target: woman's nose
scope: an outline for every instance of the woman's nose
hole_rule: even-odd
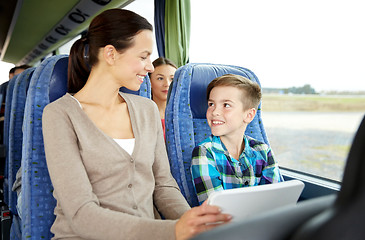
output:
[[[152,73],[154,71],[154,67],[150,59],[149,59],[147,64],[146,64],[145,68],[147,72]]]

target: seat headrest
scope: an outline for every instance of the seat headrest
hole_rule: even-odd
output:
[[[68,57],[63,57],[58,60],[55,64],[51,77],[50,81],[49,96],[50,102],[51,102],[59,98],[64,95],[67,91],[67,79],[68,73],[67,75],[68,67]]]
[[[257,80],[252,78],[252,76],[248,76],[244,69],[233,66],[214,64],[198,64],[193,67],[191,75],[190,96],[190,102],[193,118],[203,119],[206,118],[207,105],[207,101],[206,92],[207,87],[212,80],[223,75],[228,74],[234,74],[243,76],[259,84]]]

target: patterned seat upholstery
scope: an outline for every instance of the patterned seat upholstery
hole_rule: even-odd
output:
[[[4,136],[5,156],[5,161],[4,180],[4,201],[8,206],[9,204],[9,193],[8,172],[9,152],[9,134],[10,114],[12,101],[13,91],[15,84],[15,82],[19,75],[17,75],[11,79],[7,85],[7,89],[6,91],[7,93],[5,98],[5,102],[4,123],[4,130],[3,132]],[[10,188],[11,190],[11,185]]]
[[[206,89],[209,83],[215,78],[227,74],[234,74],[241,75],[251,80],[260,84],[258,79],[253,72],[245,68],[235,66],[216,64],[201,64],[191,63],[181,67],[176,71],[170,95],[166,109],[166,114],[165,118],[166,124],[166,144],[171,167],[171,171],[188,203],[192,206],[198,206],[198,200],[194,188],[190,171],[192,151],[194,147],[211,134],[211,132],[206,120],[207,101],[206,98]],[[245,133],[248,135],[269,145],[268,141],[261,117],[261,103],[254,119],[248,126]]]
[[[22,218],[22,239],[51,239],[53,235],[50,233],[50,228],[54,221],[55,217],[53,212],[56,202],[52,194],[53,188],[49,176],[47,168],[44,150],[42,131],[42,115],[44,107],[50,102],[51,86],[57,86],[57,90],[52,94],[58,96],[52,96],[53,100],[65,94],[67,89],[67,73],[68,57],[64,55],[50,57],[44,60],[36,69],[33,74],[29,87],[25,108],[23,127],[24,131],[23,136],[23,155],[21,164],[22,166]],[[61,73],[56,78],[52,78],[55,72]]]
[[[67,79],[68,59],[68,55],[60,55],[47,58],[36,69],[32,77],[29,88],[25,107],[23,147],[22,170],[22,202],[23,206],[22,227],[22,239],[51,239],[53,234],[49,231],[55,219],[54,210],[56,205],[56,201],[53,196],[53,187],[49,175],[46,163],[42,131],[42,116],[44,107],[48,104],[64,95],[67,91]],[[141,90],[132,93],[147,97],[150,96],[151,90],[148,76],[141,86]]]
[[[19,75],[15,81],[12,96],[12,100],[10,113],[9,132],[9,136],[8,167],[8,175],[9,197],[9,208],[12,213],[13,217],[13,223],[11,227],[11,239],[21,239],[20,222],[18,215],[16,206],[17,204],[17,193],[11,190],[16,178],[16,174],[21,164],[22,152],[22,147],[23,131],[22,127],[24,114],[24,110],[27,94],[29,83],[34,70],[34,68],[29,68],[24,71]]]
[[[9,133],[8,172],[9,196],[9,203],[8,205],[13,214],[17,214],[16,203],[17,205],[17,193],[12,191],[12,187],[16,177],[16,174],[21,164],[22,150],[22,146],[23,132],[22,127],[24,114],[24,110],[29,82],[35,68],[29,68],[24,71],[19,75],[15,81],[13,91],[12,93],[9,128]]]

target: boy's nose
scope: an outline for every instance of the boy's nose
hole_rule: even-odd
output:
[[[219,109],[215,108],[212,113],[213,113],[213,116],[219,116],[220,114]]]

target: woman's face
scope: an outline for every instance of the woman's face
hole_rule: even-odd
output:
[[[165,64],[166,65],[161,65],[155,68],[154,72],[150,75],[152,94],[153,100],[156,101],[156,100],[163,101],[167,101],[167,95],[169,87],[174,77],[175,71],[177,70],[173,66]]]
[[[127,49],[122,53],[117,53],[115,57],[115,63],[112,70],[115,74],[116,78],[120,85],[125,87],[131,90],[135,91],[139,90],[140,86],[143,82],[145,76],[149,73],[154,71],[154,68],[151,62],[150,56],[152,52],[153,46],[153,35],[152,31],[148,30],[143,30],[134,37],[132,46]]]

